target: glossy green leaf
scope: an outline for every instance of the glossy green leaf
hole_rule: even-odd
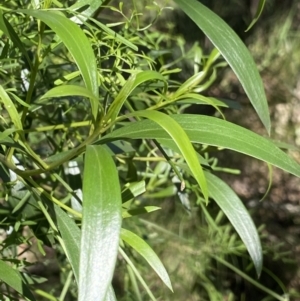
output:
[[[254,61],[247,48],[236,34],[223,20],[197,0],[174,0],[180,7],[197,25],[211,41],[220,52],[231,67],[240,81],[252,104],[268,132],[270,132],[270,120],[268,106],[262,81]]]
[[[30,10],[21,10],[19,11],[41,20],[51,28],[61,39],[73,57],[81,73],[87,89],[98,99],[99,94],[98,87],[97,67],[95,55],[89,41],[83,31],[77,25],[62,14],[56,11]],[[91,101],[92,113],[93,117],[96,119],[99,105],[98,101]]]
[[[258,275],[259,276],[261,272],[263,259],[262,250],[260,240],[255,226],[247,210],[240,199],[235,193],[227,184],[217,177],[211,174],[212,173],[204,172],[207,180],[209,192],[210,197],[213,198],[225,214],[233,226],[240,236],[242,240],[246,246],[249,253],[252,259]]]
[[[31,301],[35,301],[35,298],[27,286],[24,282],[19,272],[6,263],[4,261],[0,260],[0,280],[6,283],[6,284],[25,297],[25,300]]]
[[[104,300],[112,279],[115,263],[117,258],[121,220],[121,193],[117,170],[113,160],[109,152],[102,146],[88,146],[86,150],[83,183],[83,207],[82,230],[80,254],[79,285],[79,301],[96,300]]]
[[[94,94],[90,92],[91,91],[86,88],[81,86],[71,85],[64,85],[56,87],[55,87],[45,93],[36,103],[40,104],[41,103],[45,102],[45,100],[49,98],[53,98],[71,96],[80,96],[85,97],[90,99],[94,102],[97,102],[98,100],[94,95]]]
[[[166,88],[166,81],[164,77],[159,73],[158,72],[149,70],[150,71],[145,71],[132,75],[125,84],[115,99],[110,107],[108,112],[106,116],[105,115],[104,123],[108,123],[115,120],[119,113],[123,105],[128,97],[133,91],[134,89],[143,83],[149,81],[158,80],[163,81],[165,85],[165,90]]]
[[[56,216],[57,221],[57,225],[62,237],[67,256],[69,260],[73,270],[77,283],[79,279],[79,267],[80,245],[80,239],[81,235],[80,230],[73,219],[59,207],[55,205],[54,208]],[[105,301],[116,301],[116,299],[112,286],[110,285],[106,295]]]
[[[163,129],[172,139],[176,144],[178,148],[183,156],[192,173],[199,185],[206,200],[208,199],[208,194],[206,182],[202,167],[199,161],[196,153],[187,135],[181,126],[169,116],[163,113],[156,111],[139,111],[129,115],[137,117],[143,117],[149,119],[153,121]]]
[[[161,279],[170,290],[173,291],[170,279],[168,274],[160,260],[156,254],[145,241],[138,236],[132,232],[123,228],[121,230],[121,236],[122,240],[123,240],[140,254],[146,260]]]
[[[245,31],[246,32],[250,30],[258,20],[260,17],[263,11],[265,4],[266,1],[264,0],[260,0],[258,4],[258,5],[255,16],[254,17],[254,18],[248,27]]]
[[[210,145],[234,150],[238,152],[243,153],[271,164],[299,177],[300,177],[300,166],[292,159],[269,140],[251,131],[224,120],[208,116],[183,114],[185,115],[173,115],[172,117],[184,130],[192,142]],[[160,139],[163,144],[163,139],[170,140],[166,132],[161,129],[157,124],[150,120],[145,120],[134,123],[128,125],[115,131],[103,138],[103,140],[127,138],[136,139]]]
[[[1,85],[0,86],[0,103],[2,102],[11,119],[16,129],[21,130],[22,130],[22,124],[21,119],[16,108],[13,103],[9,96]]]

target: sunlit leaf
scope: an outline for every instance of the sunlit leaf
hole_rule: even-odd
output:
[[[198,1],[194,0],[174,0],[180,7],[197,25],[211,41],[220,52],[231,67],[239,79],[244,89],[267,131],[270,132],[270,120],[268,106],[262,81],[254,61],[247,48],[233,30],[218,16]]]
[[[45,93],[36,103],[40,104],[44,102],[47,98],[53,98],[71,96],[80,96],[90,98],[93,102],[97,102],[98,100],[91,91],[86,88],[81,86],[71,85],[64,85],[56,87],[55,87]]]
[[[143,83],[149,81],[158,80],[164,82],[166,89],[166,81],[164,77],[159,73],[155,71],[147,70],[149,71],[145,71],[132,75],[125,84],[115,99],[110,107],[105,119],[104,123],[107,123],[115,120],[119,113],[123,105],[127,99],[129,95],[133,92],[134,89]]]
[[[163,128],[165,132],[169,135],[176,144],[181,153],[186,161],[192,172],[201,189],[205,199],[207,200],[208,196],[206,181],[203,172],[203,170],[199,161],[196,153],[187,135],[181,126],[176,122],[169,116],[160,112],[156,111],[145,111],[139,111],[131,114],[131,116],[142,117],[149,119],[153,121],[158,125]]]
[[[79,301],[94,300],[104,300],[112,279],[115,263],[117,258],[121,220],[121,193],[117,171],[113,160],[109,152],[102,146],[88,146],[86,151],[83,181],[83,209],[82,230],[80,254],[79,285]]]
[[[94,95],[97,100],[99,96],[96,58],[90,43],[83,31],[77,25],[62,14],[58,12],[54,11],[32,10],[21,10],[19,11],[41,20],[49,26],[61,39],[73,57],[81,73],[87,89]],[[95,100],[91,101],[92,113],[95,120],[97,116],[99,103]]]
[[[75,277],[78,284],[79,276],[79,268],[80,246],[80,239],[81,235],[79,227],[76,224],[74,220],[59,207],[55,205],[54,207],[57,221],[58,228],[62,236],[63,241],[66,252],[71,265],[74,272]],[[110,285],[107,292],[106,296],[105,301],[117,301],[112,286]]]
[[[224,120],[209,116],[182,114],[184,115],[173,115],[172,117],[185,131],[192,142],[210,145],[234,150],[238,152],[243,153],[271,164],[299,177],[300,177],[300,166],[292,159],[269,140],[244,128]],[[143,120],[128,125],[115,131],[103,138],[103,140],[127,138],[138,139],[159,139],[163,144],[163,139],[170,140],[169,135],[151,120]]]
[[[160,260],[156,254],[145,241],[135,234],[130,231],[123,228],[121,230],[121,238],[128,244],[138,252],[150,265],[169,289],[173,291],[170,279],[169,278],[168,274]]]

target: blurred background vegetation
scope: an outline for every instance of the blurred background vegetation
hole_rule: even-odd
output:
[[[250,31],[244,32],[253,19],[259,1],[249,0],[201,1],[224,19],[237,33],[248,47],[258,66],[263,79],[269,104],[272,123],[271,139],[287,143],[288,152],[299,162],[300,132],[300,3],[296,0],[283,1],[267,0],[261,18]],[[267,190],[269,182],[268,166],[245,156],[227,150],[220,152],[216,151],[213,155],[217,156],[221,165],[242,171],[240,175],[220,173],[223,178],[237,192],[251,212],[256,224],[260,229],[265,255],[264,260],[265,268],[259,282],[279,293],[283,290],[291,295],[291,300],[300,300],[300,179],[294,177],[274,168],[272,179],[272,187],[264,200],[260,201]],[[209,230],[201,218],[202,213],[198,206],[192,214],[199,218],[192,218],[185,212],[180,203],[170,199],[163,199],[162,204],[164,215],[153,213],[150,222],[161,225],[161,230],[149,223],[146,230],[149,240],[161,257],[171,275],[176,295],[167,294],[160,300],[273,300],[239,276],[206,255],[222,244]],[[239,110],[228,109],[225,113],[226,119],[266,136],[263,128],[233,72],[228,67],[219,71],[217,80],[205,93],[210,96],[231,99],[242,105]],[[180,51],[178,43],[183,39],[185,49],[190,49],[197,41],[207,55],[213,47],[194,23],[178,9],[165,10],[152,28],[173,34],[174,38],[173,55],[175,59]],[[231,258],[241,270],[245,270],[250,262],[244,257],[235,257],[230,253]],[[215,114],[211,107],[196,106],[188,109],[190,113]],[[185,71],[180,73],[179,81],[187,78],[193,73],[188,62],[183,62],[180,66]],[[165,228],[179,234],[178,240],[168,238]],[[229,238],[233,233],[228,222],[223,218],[222,226],[227,227]],[[218,208],[207,208],[212,212]],[[174,3],[170,2],[170,6],[175,7]],[[146,14],[144,18],[152,18]],[[188,246],[183,240],[189,241]]]

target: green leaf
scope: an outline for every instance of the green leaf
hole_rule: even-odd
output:
[[[140,254],[150,265],[158,275],[168,288],[172,291],[173,291],[170,279],[169,278],[168,274],[160,260],[156,254],[146,242],[138,236],[130,231],[123,228],[121,230],[121,236],[122,240],[123,240]]]
[[[263,259],[262,250],[260,240],[255,226],[247,210],[239,198],[231,188],[227,184],[217,177],[205,171],[205,175],[207,180],[209,192],[210,197],[213,198],[220,207],[227,217],[233,226],[240,236],[242,240],[246,246],[249,253],[252,259],[258,275],[259,276],[261,272]]]
[[[159,73],[158,72],[149,70],[150,71],[145,71],[132,75],[127,81],[115,99],[110,107],[108,112],[106,116],[105,115],[104,123],[108,123],[114,121],[118,115],[123,105],[128,97],[134,90],[137,87],[141,84],[147,81],[159,80],[164,82],[165,84],[165,90],[166,88],[166,81],[164,77]]]
[[[0,132],[0,142],[3,140],[16,131],[16,129],[10,129],[12,128],[8,129],[7,129],[2,132]]]
[[[58,206],[54,204],[54,208],[57,222],[57,226],[63,240],[64,245],[66,253],[73,270],[77,284],[79,281],[79,267],[80,247],[80,243],[81,235],[80,230],[73,219],[64,211]]]
[[[115,263],[117,258],[119,238],[121,223],[121,194],[117,170],[113,160],[109,152],[102,146],[88,146],[86,150],[83,183],[83,207],[82,230],[80,257],[79,282],[79,301],[94,300],[104,300],[108,289],[112,279]]]
[[[268,106],[262,81],[254,61],[247,48],[234,31],[218,16],[198,1],[194,0],[174,0],[180,7],[197,25],[211,41],[220,52],[231,67],[240,81],[243,87],[258,115],[269,133],[270,133],[270,120]]]
[[[137,182],[128,183],[125,185],[125,189],[122,192],[122,203],[128,202],[130,200],[142,194],[146,191],[145,185],[145,181],[141,181]]]
[[[199,161],[196,153],[187,135],[181,126],[173,119],[169,116],[163,113],[156,111],[140,111],[130,114],[130,116],[144,117],[153,121],[158,125],[163,128],[176,144],[184,158],[192,173],[199,185],[206,200],[208,199],[208,194],[206,182],[202,167]]]
[[[106,26],[95,19],[91,19],[91,21],[95,23],[99,27],[109,35],[110,35],[117,41],[122,43],[128,47],[135,51],[138,51],[138,47],[137,46],[133,44],[122,36],[116,32],[112,30],[112,29]]]
[[[71,85],[65,85],[61,86],[55,87],[45,93],[36,103],[40,104],[44,102],[47,98],[53,98],[71,96],[80,96],[84,97],[89,98],[94,102],[98,102],[98,100],[94,95],[94,94],[90,92],[87,88],[81,86]]]
[[[32,16],[43,21],[46,24],[58,35],[73,57],[81,73],[87,89],[98,99],[99,97],[97,68],[96,59],[92,48],[88,39],[82,30],[74,23],[61,13],[54,11],[32,10],[19,10],[19,11]],[[91,101],[92,113],[95,120],[97,116],[99,103],[98,101]]]
[[[24,282],[19,271],[16,270],[6,263],[4,261],[0,260],[0,280],[4,282],[16,291],[26,298],[26,300],[35,301],[35,298],[29,289]]]
[[[269,140],[251,131],[224,120],[209,116],[193,115],[186,114],[182,115],[173,115],[172,117],[184,130],[192,142],[210,145],[234,150],[269,163],[299,177],[300,177],[300,166],[292,159]],[[105,140],[127,138],[136,139],[159,139],[163,144],[163,139],[170,140],[169,135],[156,124],[150,120],[145,120],[132,123],[124,127],[117,130],[102,138],[102,144]]]
[[[62,236],[63,241],[67,256],[73,269],[77,284],[79,279],[79,267],[80,245],[80,239],[81,235],[80,230],[73,219],[59,207],[54,204],[55,215],[56,213],[57,225],[59,230]],[[112,286],[110,285],[106,295],[105,301],[116,301],[116,299]]]
[[[75,11],[85,6],[88,6],[88,8],[81,12],[79,18],[76,17],[76,20],[74,17],[76,23],[81,23],[86,20],[93,15],[93,13],[97,11],[101,6],[105,0],[77,0],[75,4],[68,8],[70,10]]]
[[[142,214],[144,214],[159,210],[162,208],[155,206],[144,206],[146,207],[142,207],[133,209],[126,210],[122,212],[122,218],[130,218],[130,217]]]
[[[21,130],[22,130],[22,124],[21,119],[16,108],[13,103],[9,96],[1,85],[0,86],[0,100],[4,105],[4,106],[10,117],[16,129]]]
[[[19,48],[19,49],[22,53],[26,59],[29,66],[31,70],[33,69],[32,62],[30,58],[29,57],[28,53],[25,48],[24,45],[20,39],[18,35],[15,31],[11,25],[4,16],[2,10],[0,10],[0,30],[2,30],[11,40],[14,43],[15,47]]]
[[[110,285],[107,292],[105,299],[105,301],[117,301],[112,285]]]
[[[258,20],[260,17],[264,8],[265,2],[267,1],[263,0],[260,0],[258,5],[256,13],[253,20],[252,21],[248,27],[245,31],[246,32],[250,30]]]

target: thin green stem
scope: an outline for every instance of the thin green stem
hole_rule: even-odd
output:
[[[268,294],[276,299],[280,301],[288,301],[287,297],[280,296],[280,295],[269,289],[264,286],[258,282],[253,279],[249,276],[241,271],[239,269],[232,265],[228,262],[217,256],[213,255],[210,256],[214,258],[214,259],[221,263],[232,270],[246,280],[255,286]]]

